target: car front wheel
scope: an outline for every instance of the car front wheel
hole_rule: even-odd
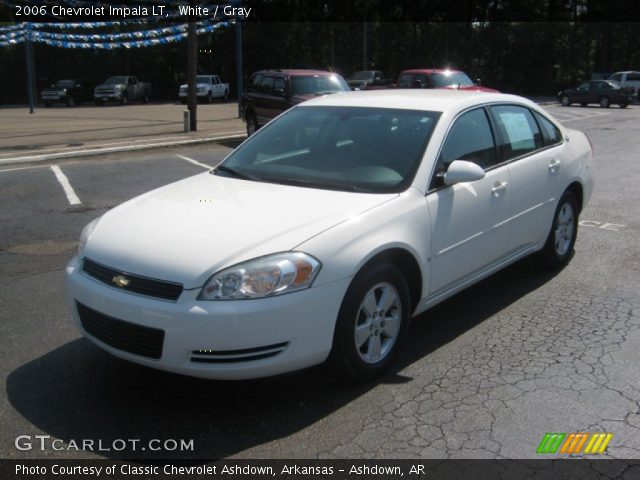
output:
[[[599,101],[599,104],[601,108],[609,108],[610,106],[610,101],[608,97],[604,96],[602,96]]]
[[[553,223],[544,247],[539,253],[539,257],[543,264],[551,268],[560,268],[565,266],[569,261],[572,255],[577,235],[579,213],[579,205],[576,196],[572,191],[568,190],[562,195],[555,212]]]
[[[571,105],[571,101],[569,96],[567,95],[563,95],[561,98],[561,104],[564,106],[569,106]]]
[[[410,300],[409,291],[405,278],[394,265],[383,263],[365,269],[356,275],[345,296],[340,309],[335,329],[333,345],[329,360],[335,371],[340,375],[348,379],[362,382],[372,380],[388,368],[408,327],[410,311]]]

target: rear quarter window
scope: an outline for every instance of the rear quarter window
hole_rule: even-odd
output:
[[[560,131],[553,123],[543,116],[536,112],[535,115],[537,119],[541,129],[544,142],[545,146],[556,145],[562,143],[562,135]]]

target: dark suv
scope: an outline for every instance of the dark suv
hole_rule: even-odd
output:
[[[243,95],[241,102],[241,114],[247,126],[247,134],[251,135],[260,127],[286,110],[297,104],[316,96],[350,91],[348,84],[341,76],[333,72],[297,69],[298,70],[265,70],[254,73]]]

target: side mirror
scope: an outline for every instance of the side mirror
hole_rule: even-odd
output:
[[[278,88],[274,89],[274,95],[276,96],[283,97],[285,96],[284,89],[282,88]]]
[[[476,78],[476,85],[481,85],[481,80],[480,78]]]
[[[454,160],[449,166],[444,176],[444,181],[445,185],[452,185],[463,182],[471,182],[483,179],[485,177],[485,173],[483,169],[473,162],[462,160]]]
[[[413,83],[413,88],[424,88],[424,84],[422,80],[414,80]]]

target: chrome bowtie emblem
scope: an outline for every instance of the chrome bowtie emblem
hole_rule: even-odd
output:
[[[128,286],[130,282],[131,281],[122,275],[117,275],[112,278],[112,282],[118,287],[123,288]]]

